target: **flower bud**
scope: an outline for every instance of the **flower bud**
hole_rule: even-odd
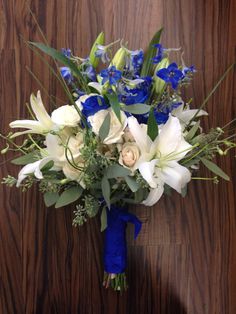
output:
[[[160,69],[167,68],[169,66],[169,62],[170,63],[168,58],[163,58],[161,62],[158,63],[155,69],[154,74],[154,84],[156,93],[160,95],[162,93],[163,89],[164,88],[166,83],[156,75],[157,73]]]
[[[1,154],[6,154],[7,153],[9,149],[9,145],[7,143],[7,146],[5,148],[1,150]]]
[[[97,67],[99,62],[99,58],[95,55],[97,49],[97,45],[102,45],[104,44],[105,36],[103,32],[101,32],[96,39],[93,45],[89,55],[89,59],[92,66],[95,68]]]
[[[125,65],[126,58],[127,52],[125,48],[119,48],[115,55],[114,56],[111,62],[110,66],[115,66],[117,70],[121,70],[122,71]]]

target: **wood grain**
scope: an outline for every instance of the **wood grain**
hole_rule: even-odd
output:
[[[164,197],[155,207],[147,208],[139,206],[131,209],[143,220],[143,229],[138,239],[134,242],[132,226],[128,228],[129,263],[128,268],[129,290],[122,295],[101,288],[103,235],[99,232],[99,219],[93,219],[81,229],[71,227],[73,208],[57,209],[46,209],[36,188],[22,195],[20,191],[0,186],[0,314],[49,313],[111,314],[115,313],[140,314],[172,313],[195,314],[236,314],[236,207],[235,192],[236,176],[235,151],[225,158],[219,160],[219,164],[231,177],[231,182],[221,182],[217,185],[201,182],[192,182],[189,186],[188,196],[184,199],[175,193],[170,198]],[[36,0],[28,1],[0,0],[0,118],[1,132],[7,133],[9,121],[26,116],[25,105],[31,92],[37,90],[39,86],[26,70],[26,66],[31,68],[50,94],[62,97],[58,84],[39,58],[29,50],[21,39],[38,41],[42,39],[35,23],[29,13],[28,5],[36,16],[50,44],[56,48],[69,47],[78,55],[86,57],[93,41],[101,30],[105,30],[107,42],[123,37],[132,49],[145,48],[153,33],[163,25],[165,29],[162,42],[166,47],[183,47],[186,64],[195,64],[197,71],[193,85],[186,92],[186,97],[194,95],[193,105],[198,106],[225,70],[235,59],[236,27],[236,2],[232,0],[98,0],[56,0],[46,1]],[[223,125],[236,116],[235,93],[235,74],[231,73],[208,103],[209,116],[204,118],[204,127]],[[9,156],[1,156],[0,176],[4,178],[9,173],[16,175],[19,169],[5,162]],[[49,109],[53,106],[45,92],[42,93]],[[203,168],[201,175],[210,175]]]

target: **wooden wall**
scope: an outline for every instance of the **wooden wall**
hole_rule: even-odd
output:
[[[221,182],[217,185],[201,181],[193,181],[189,186],[188,196],[184,199],[175,193],[169,198],[165,198],[152,208],[137,207],[132,209],[144,223],[141,234],[135,242],[132,238],[132,227],[128,228],[129,259],[128,272],[129,290],[122,295],[102,288],[102,235],[99,230],[99,219],[94,219],[79,230],[71,226],[73,208],[57,209],[46,209],[36,188],[23,194],[19,190],[0,186],[0,314],[42,313],[119,314],[179,313],[198,314],[236,314],[236,205],[235,194],[236,174],[235,151],[224,159],[219,160],[219,164],[232,178],[231,182]],[[101,30],[105,30],[107,42],[120,38],[127,40],[132,49],[144,47],[157,29],[164,25],[163,44],[167,47],[183,47],[186,63],[195,65],[198,71],[188,93],[194,95],[194,105],[198,106],[227,67],[235,60],[236,24],[236,0],[41,0],[0,0],[0,120],[1,132],[7,132],[9,122],[16,118],[23,118],[26,113],[25,102],[29,100],[29,94],[40,87],[25,69],[28,65],[51,94],[57,94],[59,88],[54,79],[37,56],[26,47],[21,38],[37,41],[41,40],[40,34],[28,10],[28,5],[35,14],[50,44],[56,48],[69,47],[81,56],[86,57],[92,42]],[[223,125],[236,116],[235,95],[235,76],[231,73],[208,104],[209,117],[204,118],[204,127]],[[18,168],[5,162],[11,155],[1,157],[0,177],[10,174],[17,175]],[[47,96],[43,92],[45,101],[50,106]],[[206,170],[201,170],[202,175],[209,175]]]

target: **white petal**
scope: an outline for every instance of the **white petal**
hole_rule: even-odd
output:
[[[19,187],[21,183],[29,174],[34,173],[36,169],[39,165],[41,161],[42,160],[39,160],[33,163],[28,164],[21,169],[18,175],[18,180],[16,186]]]
[[[159,183],[157,188],[153,189],[152,188],[146,200],[145,200],[141,203],[144,204],[146,206],[153,206],[161,197],[164,191],[164,189],[163,184]]]
[[[37,121],[31,120],[16,120],[12,122],[8,125],[12,128],[22,128],[33,129],[31,130],[37,129],[42,130],[41,124]]]
[[[192,109],[190,110],[183,110],[178,116],[178,117],[181,122],[181,123],[188,124],[193,117],[194,117],[197,112],[198,112],[198,114],[195,116],[198,117],[205,115],[209,115],[208,114],[206,111],[202,110],[198,111],[197,109]]]
[[[140,125],[135,117],[129,117],[128,120],[128,124],[130,132],[134,138],[142,153],[143,152],[149,152],[151,147],[152,143],[151,139],[150,139],[145,130],[145,128],[141,128],[143,127]]]
[[[180,122],[179,122],[178,118],[174,117],[170,115],[168,120],[165,125],[161,128],[160,133],[156,140],[155,139],[154,145],[157,149],[161,156],[165,156],[175,151],[176,147],[180,144],[182,138],[182,134]]]
[[[139,165],[139,170],[142,176],[147,182],[150,186],[151,188],[155,188],[157,187],[157,183],[155,178],[154,177],[155,167],[157,160],[155,159],[149,162],[144,162]]]
[[[50,130],[52,126],[52,122],[50,117],[45,108],[42,101],[40,91],[37,92],[37,97],[33,94],[32,93],[30,99],[31,107],[37,119],[44,127],[46,129]]]
[[[101,95],[102,91],[102,85],[96,82],[91,82],[87,84],[89,85],[87,86],[90,86],[97,90]]]
[[[178,146],[177,146],[174,154],[173,155],[174,160],[178,161],[182,159],[192,148],[192,144],[191,146],[188,142],[185,141],[183,137],[182,137],[181,141]]]
[[[158,174],[161,180],[167,184],[178,192],[181,193],[182,188],[191,180],[191,174],[189,170],[185,167],[181,166],[181,165],[174,161],[170,161],[167,166],[160,170],[159,170]]]

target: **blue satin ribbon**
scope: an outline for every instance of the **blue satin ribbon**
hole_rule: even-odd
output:
[[[142,224],[140,220],[134,215],[128,212],[126,209],[117,207],[112,205],[110,209],[111,210],[107,209],[107,227],[105,231],[104,257],[104,268],[107,273],[119,274],[124,272],[126,268],[127,262],[127,257],[126,234],[126,227],[128,222],[133,223],[135,228],[134,237],[136,239],[141,229]]]

